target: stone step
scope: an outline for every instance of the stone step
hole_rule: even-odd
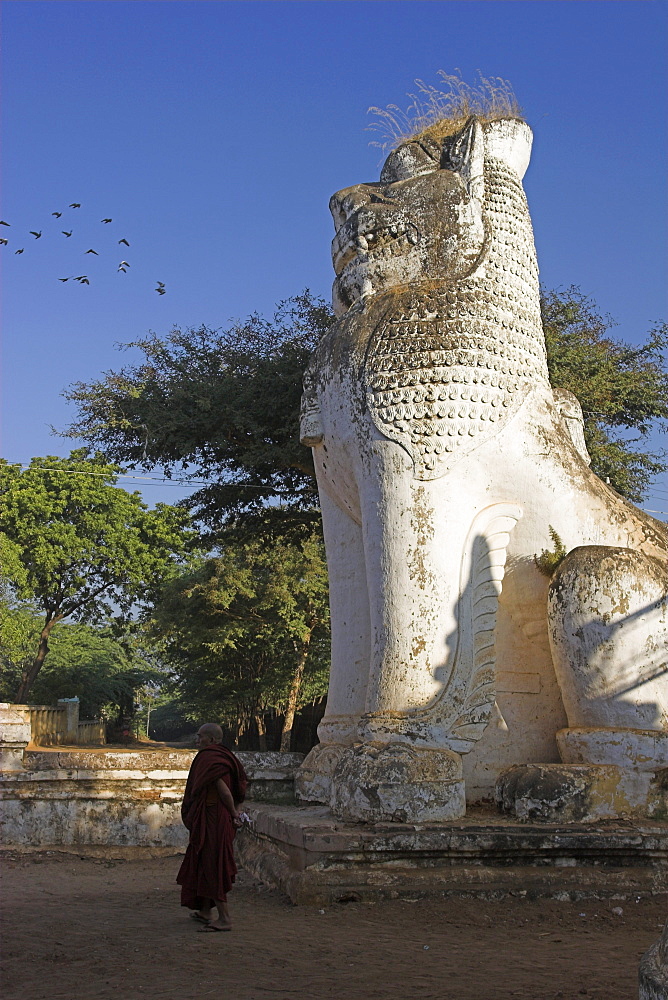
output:
[[[294,807],[248,803],[252,825],[243,829],[236,840],[240,863],[256,877],[283,890],[295,903],[326,903],[347,898],[371,899],[453,895],[472,895],[491,899],[510,894],[576,899],[626,897],[668,892],[668,823],[615,822],[580,825],[527,824],[501,816],[493,810],[481,810],[455,822],[419,825],[389,824],[346,824],[336,819],[326,807]]]
[[[238,850],[240,864],[257,879],[284,892],[294,904],[323,906],[354,901],[373,902],[390,899],[411,899],[456,897],[496,900],[511,896],[529,899],[550,898],[561,900],[628,900],[668,893],[667,872],[647,867],[642,868],[581,865],[574,867],[552,866],[437,866],[425,868],[360,865],[346,869],[311,869],[295,871],[286,857],[258,843],[246,841]]]

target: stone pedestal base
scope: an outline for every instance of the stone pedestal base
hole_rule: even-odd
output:
[[[349,822],[372,822],[429,823],[459,818],[465,814],[466,808],[461,757],[452,751],[446,750],[418,749],[404,744],[365,743],[345,749],[339,756],[332,782],[331,808],[336,816]]]
[[[236,843],[239,863],[257,878],[284,891],[294,903],[325,906],[337,901],[459,896],[498,899],[508,895],[565,899],[620,899],[668,892],[668,823],[623,823],[567,826],[521,823],[498,814],[493,808],[473,808],[464,819],[439,824],[348,824],[336,818],[327,807],[290,807],[248,803],[253,826],[240,831]]]
[[[498,807],[521,821],[532,822],[586,823],[631,817],[664,820],[668,818],[668,768],[650,770],[612,765],[568,764],[528,764],[515,766],[502,773],[496,783],[495,796]]]
[[[347,748],[339,744],[319,743],[311,749],[296,773],[295,780],[295,794],[298,802],[307,803],[329,804],[332,796],[332,781],[334,773],[341,757]]]
[[[665,1000],[668,996],[668,923],[667,921],[660,939],[642,956],[639,972],[639,1000]]]
[[[452,751],[415,748],[406,744],[373,742],[350,746],[319,744],[310,751],[296,775],[295,790],[297,801],[304,804],[318,803],[330,806],[336,816],[350,822],[436,822],[458,818],[465,814],[465,792],[461,757]]]
[[[668,767],[668,732],[655,730],[603,727],[593,728],[579,727],[562,729],[556,733],[557,744],[562,762],[566,764],[610,764],[642,770],[653,770]]]

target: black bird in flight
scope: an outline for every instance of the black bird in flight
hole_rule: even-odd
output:
[[[87,249],[89,250],[85,251],[85,254],[92,254],[99,255],[98,252],[93,249]]]
[[[6,245],[8,244],[8,240],[3,238],[1,238],[0,241],[0,245]]]
[[[130,246],[129,242],[125,239],[123,238],[118,241],[119,244],[123,244],[129,247]]]
[[[24,251],[24,249],[22,248],[15,251],[15,254],[22,254]]]
[[[100,221],[103,223],[111,223],[113,220],[110,218],[105,218]]]
[[[89,280],[87,276],[83,275],[84,276],[78,276],[73,279],[83,284],[90,284]]]
[[[30,231],[30,234],[34,236],[37,239],[41,237],[42,236],[42,232],[41,231],[37,232],[33,231]]]
[[[131,265],[126,261],[124,260],[120,262],[119,266],[123,266],[128,267]]]
[[[68,206],[71,208],[77,208],[81,207],[81,204],[79,203],[72,203]]]
[[[62,216],[62,213],[58,212],[51,212],[52,216],[59,218]]]
[[[163,282],[158,281],[157,284],[158,287],[155,290],[158,294],[163,295],[166,293],[166,290]]]
[[[64,278],[59,278],[59,281],[64,282],[66,282],[71,279],[68,277]]]
[[[10,225],[8,222],[0,220],[0,225],[2,225],[10,227],[11,223]]]
[[[68,231],[70,232],[64,231],[60,231],[67,237],[71,237],[73,231]]]

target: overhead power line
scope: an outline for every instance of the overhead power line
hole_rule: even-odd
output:
[[[225,489],[248,490],[260,490],[272,493],[277,496],[293,494],[289,491],[276,489],[275,487],[241,483],[226,483],[215,480],[188,480],[172,479],[164,477],[136,476],[120,473],[116,473],[114,478],[129,480],[150,485],[172,486],[183,489],[198,486],[214,486]],[[72,475],[102,477],[109,477],[109,473],[74,470],[35,466],[25,463],[4,463],[10,467],[16,467],[31,471],[42,471],[64,475]],[[656,514],[668,514],[667,510],[656,510],[641,508],[645,513]],[[660,503],[664,498],[650,493],[648,499],[657,499]]]
[[[278,495],[292,495],[287,491],[282,491],[270,486],[241,483],[226,483],[215,480],[200,480],[174,479],[163,477],[140,476],[118,473],[108,473],[34,466],[26,463],[5,463],[6,466],[22,468],[28,471],[43,471],[63,475],[104,477],[108,478],[112,475],[117,479],[123,479],[150,484],[156,484],[186,488],[194,486],[214,486],[230,489],[253,489],[273,492]]]

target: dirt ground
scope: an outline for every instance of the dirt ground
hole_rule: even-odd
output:
[[[242,872],[229,898],[234,926],[231,933],[202,934],[180,903],[174,879],[181,860],[178,856],[125,860],[83,857],[63,852],[20,853],[0,851],[3,946],[1,967],[3,1000],[83,1000],[185,1000],[218,996],[230,1000],[461,1000],[502,1000],[506,998],[618,1000],[637,998],[637,969],[640,956],[658,937],[666,914],[666,898],[580,903],[510,899],[498,902],[459,900],[338,904],[330,908],[294,907],[279,893],[262,886]]]

